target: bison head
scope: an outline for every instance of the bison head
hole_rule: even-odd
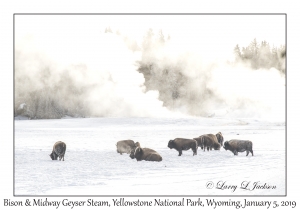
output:
[[[134,155],[136,148],[140,147],[140,143],[139,142],[135,142],[133,147],[131,149],[130,156],[129,154],[130,158],[134,159],[135,157],[135,153]]]
[[[135,149],[132,149],[129,156],[130,156],[131,160],[132,159],[136,158],[134,157]]]
[[[170,140],[168,143],[168,147],[171,149],[175,147],[174,142],[174,140]]]
[[[138,142],[137,142],[133,145],[136,147],[140,147],[140,143]]]
[[[136,158],[137,161],[140,161],[142,158],[144,152],[142,148],[138,147],[134,148],[136,149],[131,150],[130,157],[132,159]]]
[[[220,150],[221,146],[221,144],[217,143],[216,143],[213,145],[215,151],[216,150]]]
[[[136,158],[138,162],[140,159],[141,161],[141,157],[142,157],[144,152],[142,148],[138,147],[134,148],[136,149],[131,150],[130,157],[132,159]]]
[[[227,140],[224,144],[224,147],[222,147],[226,150],[230,149],[229,148],[229,144]]]
[[[220,143],[221,146],[223,146],[223,142],[224,140],[223,136],[221,132],[218,132],[216,135],[217,138],[219,143]]]
[[[142,157],[144,152],[142,148],[138,147],[137,147],[134,153],[134,156],[138,162],[139,161],[143,158]]]
[[[53,152],[48,156],[50,156],[52,160],[57,160],[58,156],[55,152]]]

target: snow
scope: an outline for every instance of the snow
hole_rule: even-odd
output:
[[[16,120],[29,120],[29,118],[25,116],[19,115],[14,118]]]
[[[75,118],[67,117],[63,119],[51,120],[19,120],[15,117],[15,126],[14,191],[15,195],[117,195],[152,195],[156,196],[165,195],[285,195],[286,189],[286,152],[285,123],[255,119],[202,118]],[[236,139],[252,140],[254,156],[246,156],[246,151],[236,156],[226,150],[203,152],[199,147],[197,156],[193,156],[191,150],[183,151],[183,155],[179,157],[177,150],[167,148],[168,141],[177,137],[192,138],[207,133],[215,134],[221,130],[225,140]],[[151,148],[161,154],[163,162],[135,161],[126,154],[121,155],[116,152],[116,141],[130,139],[140,142],[141,146]],[[56,141],[64,141],[67,146],[65,161],[52,161],[49,156]],[[261,185],[276,186],[275,189],[262,189],[246,190],[239,188],[243,183],[248,183],[250,188],[256,181]],[[206,187],[211,181],[214,185],[211,190]],[[215,188],[218,186],[224,190]],[[237,186],[234,191],[233,186]]]

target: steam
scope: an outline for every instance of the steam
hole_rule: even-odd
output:
[[[99,117],[163,117],[186,116],[221,117],[239,117],[274,118],[283,120],[285,111],[285,76],[275,69],[262,69],[254,70],[241,63],[232,62],[232,56],[233,48],[228,50],[227,57],[214,57],[212,52],[204,47],[200,50],[184,48],[180,42],[162,34],[162,32],[146,31],[142,42],[123,36],[122,32],[114,33],[107,33],[103,32],[78,38],[85,41],[79,43],[76,37],[66,37],[62,34],[50,40],[45,40],[38,36],[27,35],[16,39],[15,58],[15,109],[25,103],[27,107],[27,114],[32,118],[55,118],[67,115],[78,117],[94,116]]]
[[[121,38],[114,34],[102,34],[92,45],[84,46],[77,46],[76,54],[72,48],[64,47],[62,51],[57,48],[57,54],[50,52],[55,52],[50,45],[48,49],[44,46],[40,50],[36,45],[37,42],[33,42],[29,45],[34,47],[22,48],[16,47],[16,59],[15,80],[16,102],[24,102],[30,106],[32,110],[37,111],[32,107],[38,105],[39,101],[45,101],[50,100],[49,105],[55,103],[63,110],[68,110],[67,114],[77,113],[81,116],[119,116],[123,117],[134,116],[147,117],[172,115],[166,108],[162,106],[162,102],[158,100],[159,91],[145,91],[144,78],[142,74],[137,72],[135,63],[139,55],[129,50]],[[41,105],[47,106],[47,102]],[[79,54],[78,49],[83,53]],[[66,45],[57,45],[60,47]]]
[[[152,45],[144,52],[140,63],[144,64],[139,70],[146,75],[152,75],[145,82],[148,90],[159,90],[160,95],[159,99],[164,101],[164,105],[173,111],[177,111],[187,115],[211,117],[250,117],[271,119],[284,119],[285,89],[285,76],[281,72],[274,68],[253,70],[247,64],[237,61],[232,60],[232,53],[228,53],[227,58],[222,54],[212,56],[212,53],[205,53],[212,49],[209,47],[198,50],[185,49],[171,41],[159,46]]]

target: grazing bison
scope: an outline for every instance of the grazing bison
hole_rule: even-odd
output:
[[[146,161],[162,161],[162,158],[159,153],[158,154],[155,150],[147,148],[142,148],[138,146],[139,147],[137,147],[131,151],[130,156],[133,160],[135,157],[137,161],[145,160]]]
[[[54,144],[52,154],[51,152],[50,156],[52,160],[57,160],[58,156],[59,158],[60,162],[62,158],[64,162],[64,157],[66,150],[66,144],[64,142],[60,141],[59,141]]]
[[[221,132],[218,132],[216,135],[218,141],[221,146],[223,146],[223,142],[224,140],[223,136]]]
[[[217,135],[211,134],[205,134],[193,139],[196,140],[198,144],[201,148],[202,149],[205,151],[206,148],[208,150],[206,151],[212,150],[212,148],[215,150],[220,150],[221,146],[218,142],[218,140],[216,136]]]
[[[238,152],[242,152],[247,151],[246,155],[247,157],[250,151],[253,157],[253,153],[252,146],[253,145],[251,141],[247,140],[229,140],[231,141],[226,141],[224,144],[224,149],[226,150],[230,150],[234,155],[238,155]]]
[[[135,144],[133,140],[120,140],[122,141],[118,141],[116,145],[117,149],[117,152],[121,154],[121,156],[123,152],[124,153],[130,154],[132,150],[141,145],[139,144],[141,143],[137,142]]]
[[[191,139],[179,138],[175,138],[174,140],[170,140],[168,143],[168,147],[171,149],[175,149],[179,152],[179,156],[183,155],[182,154],[182,151],[185,150],[185,151],[191,149],[192,149],[193,153],[193,156],[198,154],[197,153],[198,145],[196,140]]]

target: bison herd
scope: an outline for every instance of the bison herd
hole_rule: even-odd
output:
[[[246,155],[247,157],[250,151],[253,157],[252,142],[248,140],[235,140],[225,141],[223,145],[224,139],[222,133],[218,132],[217,134],[205,134],[198,137],[192,139],[182,138],[176,138],[173,140],[169,140],[168,144],[168,148],[177,150],[180,156],[182,155],[182,151],[192,150],[193,156],[197,154],[198,147],[200,147],[203,151],[207,150],[208,151],[213,149],[216,150],[220,150],[222,146],[226,150],[231,151],[234,155],[238,155],[238,152],[242,152],[246,151]],[[132,140],[122,140],[117,142],[116,146],[117,148],[117,153],[123,154],[124,153],[129,154],[130,158],[135,159],[138,161],[146,160],[144,161],[162,161],[162,158],[160,154],[154,150],[149,148],[142,148],[139,142],[135,142]],[[52,154],[51,152],[50,156],[52,160],[57,160],[58,157],[64,161],[64,156],[66,149],[66,143],[59,141],[54,144]]]

